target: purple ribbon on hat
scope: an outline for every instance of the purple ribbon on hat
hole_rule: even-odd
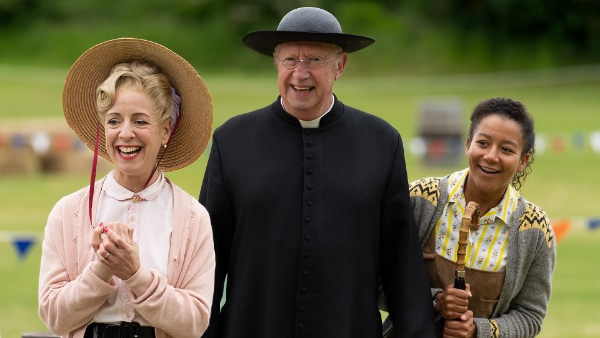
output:
[[[181,98],[180,97],[172,86],[170,86],[172,96],[173,100],[173,107],[172,111],[170,115],[172,123],[171,126],[171,133],[173,133],[178,121],[180,113],[181,102]]]

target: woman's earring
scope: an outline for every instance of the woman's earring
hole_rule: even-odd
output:
[[[161,145],[163,146],[161,147],[166,148],[167,146],[167,144],[165,143]]]

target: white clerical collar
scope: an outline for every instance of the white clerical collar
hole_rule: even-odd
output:
[[[332,93],[332,102],[328,110],[320,116],[315,119],[307,121],[298,119],[299,123],[301,124],[302,128],[318,128],[320,124],[320,120],[328,113],[330,112],[335,102],[335,99]],[[280,99],[282,107],[283,107],[285,111],[285,107],[282,99]]]

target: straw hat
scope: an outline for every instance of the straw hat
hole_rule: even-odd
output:
[[[312,41],[332,43],[340,46],[344,52],[349,53],[357,51],[367,47],[376,42],[373,38],[362,36],[343,33],[340,25],[337,19],[330,13],[323,9],[312,7],[301,7],[288,12],[281,20],[276,31],[257,31],[246,34],[243,38],[245,45],[263,55],[272,56],[275,48],[279,44],[284,42],[299,41]]]
[[[204,82],[193,67],[184,59],[169,49],[155,42],[133,38],[118,38],[95,45],[80,56],[71,67],[66,79],[63,92],[63,108],[66,121],[78,136],[90,149],[94,150],[98,123],[98,117],[96,105],[96,89],[108,76],[114,65],[136,59],[145,59],[159,67],[167,76],[181,99],[180,121],[170,140],[167,148],[161,150],[159,157],[166,151],[158,167],[165,171],[180,169],[194,162],[204,151],[210,138],[212,123],[212,105],[210,95]],[[100,123],[100,131],[98,145],[98,154],[107,160],[111,161],[106,149],[103,123]]]

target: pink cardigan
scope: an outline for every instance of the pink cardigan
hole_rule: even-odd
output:
[[[169,181],[173,189],[174,207],[173,227],[168,265],[168,274],[166,278],[155,271],[142,267],[126,283],[132,291],[131,299],[136,311],[156,328],[156,337],[200,337],[208,326],[214,286],[215,258],[210,218],[206,210],[197,200]],[[100,276],[109,274],[109,270],[101,263],[94,260],[95,253],[90,244],[92,228],[89,221],[88,204],[89,186],[60,199],[49,215],[44,235],[39,281],[39,315],[51,332],[64,337],[83,337],[86,327],[110,294],[116,287],[115,282],[106,283]],[[104,178],[95,183],[94,201],[97,202]],[[96,213],[96,202],[91,212]]]

